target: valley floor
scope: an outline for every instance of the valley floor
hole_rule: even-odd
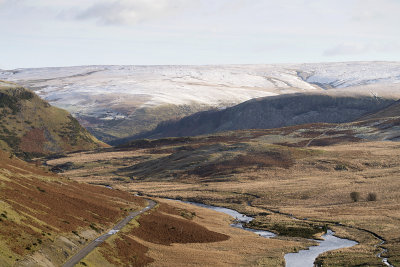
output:
[[[135,148],[115,149],[96,153],[86,152],[71,154],[67,157],[49,161],[48,164],[61,166],[69,161],[73,165],[63,173],[72,179],[83,182],[107,185],[114,188],[151,196],[189,200],[231,208],[256,218],[250,226],[275,232],[287,237],[278,239],[260,239],[256,236],[227,227],[229,219],[224,215],[179,203],[172,204],[196,212],[194,220],[210,229],[232,237],[226,241],[214,243],[166,246],[142,241],[149,249],[148,255],[154,259],[154,265],[162,261],[174,263],[180,257],[176,254],[183,250],[196,259],[218,259],[229,265],[233,265],[232,260],[245,263],[238,252],[246,244],[256,242],[249,253],[255,256],[245,257],[254,263],[272,262],[282,266],[284,253],[305,245],[305,238],[315,237],[321,232],[320,227],[328,227],[335,231],[338,236],[356,240],[361,244],[353,247],[325,253],[317,259],[326,266],[354,266],[358,265],[383,266],[382,259],[376,257],[383,247],[389,250],[384,255],[395,266],[400,265],[400,203],[400,143],[389,142],[365,142],[340,144],[321,147],[290,148],[273,145],[264,150],[284,153],[274,157],[291,163],[277,162],[270,165],[251,164],[249,160],[241,158],[250,164],[227,170],[212,163],[208,168],[212,167],[213,172],[181,171],[187,168],[196,168],[198,163],[191,157],[182,158],[183,165],[177,165],[161,173],[155,168],[152,173],[146,173],[147,177],[141,176],[141,164],[148,162],[153,165],[162,164],[161,161],[178,160],[173,157],[180,153],[177,147],[189,145],[166,145],[155,148]],[[208,143],[206,147],[198,145],[196,151],[210,150],[214,145]],[[358,192],[360,197],[357,202],[351,201],[350,192]],[[243,144],[243,140],[235,143],[231,140],[227,145],[231,153],[233,145]],[[258,137],[247,142],[253,145],[261,140]],[[369,193],[375,193],[376,199],[367,199]],[[386,241],[381,247],[377,235]],[[201,170],[207,170],[206,166],[201,166]],[[293,216],[303,220],[294,220]],[[215,152],[211,157],[217,157]]]

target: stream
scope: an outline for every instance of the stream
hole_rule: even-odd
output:
[[[314,262],[317,257],[324,252],[337,249],[351,247],[359,243],[351,240],[339,238],[334,235],[334,231],[328,230],[326,234],[322,235],[323,240],[314,240],[319,243],[319,245],[310,247],[306,250],[301,250],[296,253],[287,253],[285,256],[286,266],[295,267],[314,266]]]
[[[321,254],[325,252],[342,248],[351,247],[359,243],[352,240],[345,239],[334,236],[334,232],[328,229],[327,233],[322,236],[323,240],[313,240],[320,244],[317,246],[312,246],[307,249],[298,251],[297,253],[288,253],[285,255],[286,267],[306,267],[308,266],[313,267],[315,259]],[[186,203],[210,209],[227,214],[235,218],[235,222],[231,226],[255,233],[261,236],[266,238],[270,238],[276,236],[276,234],[268,231],[252,229],[243,226],[244,223],[247,223],[253,220],[253,218],[240,213],[234,210],[226,208],[208,205],[200,203],[182,201]]]
[[[183,202],[190,204],[210,209],[227,214],[235,218],[235,222],[230,225],[233,227],[238,228],[255,233],[261,236],[266,238],[270,238],[276,236],[276,234],[268,231],[249,228],[243,226],[244,223],[248,223],[253,220],[253,218],[240,213],[234,210],[226,208],[208,205],[194,202]]]

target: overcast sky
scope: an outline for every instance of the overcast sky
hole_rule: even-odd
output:
[[[62,66],[104,64],[130,64],[134,65],[161,64],[252,64],[371,60],[400,60],[400,0],[78,0],[0,0],[0,69],[8,69],[24,67]]]

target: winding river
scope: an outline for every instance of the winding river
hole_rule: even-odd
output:
[[[329,230],[321,237],[325,240],[315,240],[320,244],[317,246],[313,246],[306,250],[301,250],[296,253],[288,253],[285,255],[286,267],[297,267],[310,266],[314,266],[314,262],[317,257],[324,252],[337,249],[351,247],[359,243],[351,240],[339,238],[335,236],[333,231]]]
[[[240,213],[234,210],[226,208],[208,205],[194,202],[183,202],[190,204],[210,209],[227,214],[235,218],[235,222],[230,225],[233,227],[238,228],[255,233],[261,236],[266,238],[270,238],[276,236],[276,234],[268,231],[263,230],[259,230],[248,228],[243,226],[244,223],[248,223],[253,220],[253,218]]]
[[[359,243],[354,241],[346,239],[341,238],[334,236],[334,232],[328,229],[327,233],[322,236],[323,240],[314,240],[320,244],[317,246],[312,246],[307,249],[298,251],[297,253],[288,253],[285,255],[286,267],[306,267],[308,266],[313,267],[315,259],[321,254],[325,252],[342,248],[351,247]],[[210,209],[227,214],[235,218],[235,222],[231,226],[255,233],[261,236],[267,238],[271,238],[277,235],[268,231],[251,229],[243,226],[244,223],[247,223],[253,220],[253,218],[240,213],[234,210],[226,208],[214,206],[193,202],[184,202],[186,203]]]

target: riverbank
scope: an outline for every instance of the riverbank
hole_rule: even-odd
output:
[[[344,239],[334,236],[334,232],[328,229],[327,232],[321,236],[321,240],[315,240],[318,244],[297,252],[285,254],[285,267],[313,267],[318,256],[326,252],[338,249],[351,247],[357,245],[358,243],[352,240]],[[268,231],[248,228],[243,225],[250,223],[254,218],[245,215],[231,209],[215,206],[207,205],[202,203],[190,202],[183,202],[185,203],[205,208],[224,213],[234,218],[234,222],[230,226],[254,233],[265,238],[272,238],[277,236],[276,234]],[[171,201],[177,201],[176,199]]]

